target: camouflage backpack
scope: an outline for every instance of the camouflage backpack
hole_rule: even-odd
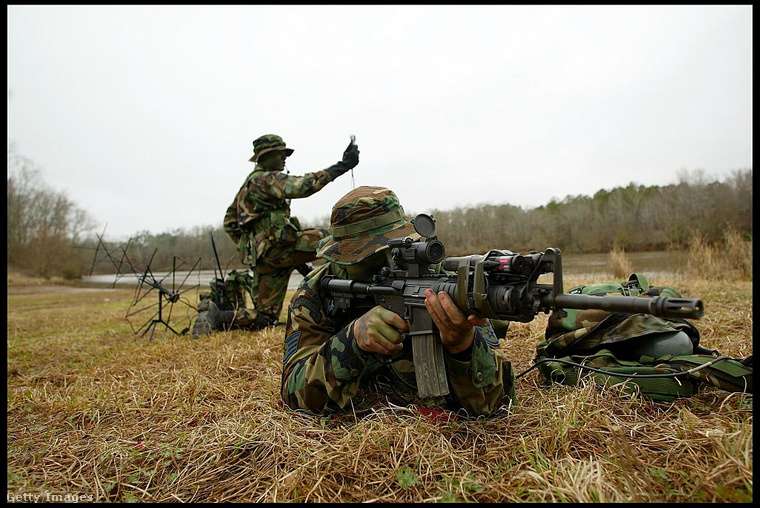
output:
[[[702,384],[707,383],[728,391],[752,393],[752,356],[740,361],[719,355],[718,351],[700,347],[700,334],[697,328],[688,321],[678,318],[663,318],[645,314],[631,314],[592,310],[564,309],[566,317],[550,316],[544,338],[538,345],[534,364],[545,381],[577,386],[581,378],[589,378],[601,386],[621,385],[626,392],[637,392],[651,400],[668,401],[696,394]],[[573,287],[569,294],[612,295],[643,297],[658,295],[681,298],[680,292],[671,287],[650,285],[642,274],[632,274],[627,282],[612,282]]]
[[[210,281],[211,290],[200,295],[200,299],[211,299],[220,311],[229,310],[244,309],[246,306],[245,292],[251,294],[253,279],[251,275],[246,271],[242,271],[232,270],[224,280],[215,278]]]

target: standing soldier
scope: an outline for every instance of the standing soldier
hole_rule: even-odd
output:
[[[254,278],[251,299],[256,310],[270,325],[276,323],[281,312],[290,276],[294,269],[316,259],[316,247],[319,241],[328,234],[325,229],[301,229],[298,219],[290,216],[290,200],[296,198],[305,198],[317,192],[339,176],[354,168],[359,163],[359,151],[353,137],[343,154],[342,160],[323,170],[296,176],[283,172],[286,160],[293,152],[278,135],[266,134],[253,141],[253,155],[249,160],[256,164],[254,171],[249,174],[226,212],[224,219],[224,229],[237,245],[241,261],[252,268]],[[211,323],[213,329],[219,329],[219,323]],[[211,312],[211,315],[226,316],[226,314]]]

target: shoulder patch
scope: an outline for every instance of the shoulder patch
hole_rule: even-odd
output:
[[[476,327],[476,330],[487,344],[492,347],[499,348],[499,340],[492,326],[485,325],[487,326]]]
[[[284,345],[283,360],[284,365],[288,361],[298,349],[298,345],[301,333],[300,331],[295,331],[286,337]]]

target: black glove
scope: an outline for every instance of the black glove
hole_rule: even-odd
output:
[[[330,175],[333,181],[339,176],[347,172],[350,168],[341,161],[325,169]]]
[[[305,278],[308,274],[313,268],[312,266],[307,263],[303,263],[303,264],[298,265],[294,268]]]
[[[359,163],[359,151],[357,146],[354,141],[353,135],[350,143],[344,152],[342,161],[341,161],[326,169],[331,176],[333,180],[339,176],[354,168]]]
[[[351,141],[348,146],[344,152],[343,157],[341,162],[346,165],[349,169],[353,169],[359,162],[359,150],[357,145],[355,144],[353,135]]]

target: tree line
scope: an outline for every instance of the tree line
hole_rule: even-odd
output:
[[[724,181],[711,180],[700,170],[679,173],[678,184],[663,186],[643,186],[634,184],[596,192],[593,196],[579,195],[551,201],[543,206],[527,209],[508,204],[485,204],[429,212],[435,217],[438,237],[446,246],[448,255],[484,253],[493,248],[524,252],[554,247],[573,253],[603,253],[615,249],[634,251],[680,249],[686,247],[692,235],[698,233],[707,242],[720,243],[726,230],[733,230],[747,240],[752,240],[752,168],[733,171]],[[7,223],[7,267],[31,275],[46,277],[58,276],[73,279],[89,274],[141,271],[149,264],[153,271],[168,270],[180,263],[180,269],[197,268],[211,270],[220,266],[224,272],[245,267],[239,261],[235,245],[220,225],[207,225],[155,234],[147,231],[138,232],[126,242],[111,242],[97,235],[93,218],[62,193],[45,185],[34,162],[17,154],[8,146]],[[212,258],[210,235],[214,237],[219,265]],[[325,223],[307,224],[303,227],[328,227]]]
[[[439,239],[443,241],[450,255],[463,255],[469,253],[483,253],[493,248],[504,248],[517,252],[541,251],[548,247],[559,247],[563,252],[582,253],[602,253],[617,249],[628,251],[653,251],[685,248],[694,234],[699,233],[710,243],[721,243],[725,231],[730,228],[747,240],[752,239],[752,168],[733,171],[724,181],[709,180],[701,170],[679,173],[677,184],[662,186],[645,186],[632,183],[625,187],[598,190],[593,196],[582,195],[568,196],[560,201],[553,199],[547,205],[526,209],[508,204],[493,205],[487,204],[450,210],[433,210]]]

